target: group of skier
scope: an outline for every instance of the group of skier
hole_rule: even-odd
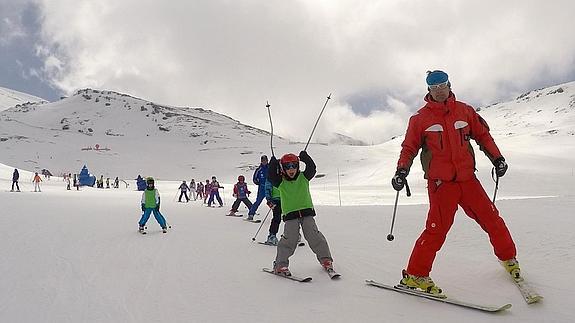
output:
[[[19,180],[20,176],[18,169],[14,169],[12,179],[11,192],[20,192]],[[34,192],[41,192],[41,188],[40,184],[42,181],[42,179],[38,173],[39,172],[35,172],[35,174],[32,179],[32,182],[34,186]]]
[[[440,296],[442,291],[429,276],[436,254],[441,248],[452,225],[457,208],[461,206],[467,215],[478,223],[488,235],[496,256],[512,277],[520,278],[519,264],[516,258],[516,248],[510,233],[495,204],[489,198],[475,175],[475,156],[470,142],[472,138],[492,162],[497,179],[504,176],[509,167],[489,132],[489,127],[484,119],[470,106],[456,99],[451,89],[451,84],[445,72],[436,70],[427,74],[426,81],[428,92],[425,98],[426,104],[410,118],[395,174],[390,182],[398,194],[407,184],[407,178],[414,159],[421,149],[421,161],[427,185],[429,200],[429,209],[425,228],[415,243],[406,269],[402,271],[401,286]],[[297,156],[291,153],[283,155],[279,160],[273,155],[268,163],[268,156],[262,156],[258,167],[254,173],[253,180],[258,187],[256,202],[252,204],[249,198],[250,193],[243,175],[238,176],[238,181],[234,186],[233,195],[236,199],[228,215],[235,215],[241,202],[249,209],[247,219],[251,221],[264,197],[273,214],[266,243],[278,246],[273,271],[277,275],[290,276],[289,259],[297,247],[301,227],[305,238],[320,264],[329,272],[333,272],[333,260],[327,240],[319,230],[314,219],[316,215],[310,192],[309,183],[316,175],[316,165],[305,149]],[[144,213],[140,222],[141,228],[149,216],[149,209],[159,211],[159,195],[154,201],[154,194],[145,192],[142,198],[142,209]],[[216,196],[222,206],[217,189],[221,187],[213,176],[212,182],[206,181],[205,192],[210,192],[208,206]],[[280,220],[284,220],[284,230],[278,242],[277,236]],[[156,218],[165,231],[165,223],[160,214]],[[300,162],[304,163],[305,169],[300,172]]]
[[[215,176],[212,176],[212,180],[206,180],[206,183],[204,185],[201,181],[196,183],[193,178],[188,185],[184,179],[178,188],[180,194],[177,202],[185,202],[181,200],[184,198],[186,203],[192,199],[195,201],[198,199],[203,200],[204,204],[210,207],[214,202],[214,198],[218,202],[220,207],[223,207],[223,202],[221,197],[219,193],[219,189],[223,189],[224,187],[220,185]],[[188,192],[190,192],[190,196],[188,196]]]

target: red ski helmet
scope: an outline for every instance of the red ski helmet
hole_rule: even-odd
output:
[[[295,169],[299,169],[299,158],[295,154],[289,153],[284,155],[283,155],[280,160],[281,167],[284,173],[286,169],[295,168]]]
[[[245,181],[245,177],[243,175],[239,175],[241,176],[238,176],[238,181],[242,182]]]

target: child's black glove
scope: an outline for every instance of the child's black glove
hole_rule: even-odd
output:
[[[145,204],[141,204],[141,210],[144,211],[145,211]]]

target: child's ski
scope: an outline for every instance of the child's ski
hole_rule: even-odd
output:
[[[340,278],[341,276],[342,275],[338,273],[333,269],[327,269],[326,271],[330,277],[331,279],[335,280]]]
[[[443,295],[445,297],[434,296],[431,294],[407,288],[397,285],[393,286],[384,284],[371,280],[366,280],[366,283],[369,285],[402,293],[420,297],[441,302],[459,306],[482,311],[491,312],[499,312],[511,308],[512,304],[506,304],[499,306],[480,305],[454,299]]]
[[[278,244],[273,244],[265,242],[260,242],[258,241],[259,244],[263,244],[264,245],[276,247],[277,245]],[[298,247],[302,247],[306,245],[305,244],[304,242],[299,242],[298,245]]]
[[[543,295],[542,297],[537,291],[535,291],[533,287],[525,281],[523,277],[516,278],[512,277],[512,279],[515,284],[518,288],[527,304],[532,304],[538,302],[543,299]]]
[[[243,220],[245,221],[255,223],[260,223],[263,222],[259,219],[253,219],[251,220],[246,218],[246,219]]]
[[[274,275],[280,277],[286,278],[292,280],[300,282],[308,282],[312,280],[312,277],[304,277],[306,278],[298,277],[293,275],[287,276],[282,274],[278,274],[274,273],[274,271],[268,268],[262,268],[263,271]]]

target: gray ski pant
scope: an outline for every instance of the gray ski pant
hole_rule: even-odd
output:
[[[326,258],[333,261],[327,241],[323,234],[318,229],[314,217],[310,216],[301,218],[285,221],[283,233],[277,247],[277,253],[275,263],[275,267],[289,266],[289,257],[293,255],[298,244],[299,236],[299,229],[301,225],[304,236],[313,252],[315,253],[319,262]]]

